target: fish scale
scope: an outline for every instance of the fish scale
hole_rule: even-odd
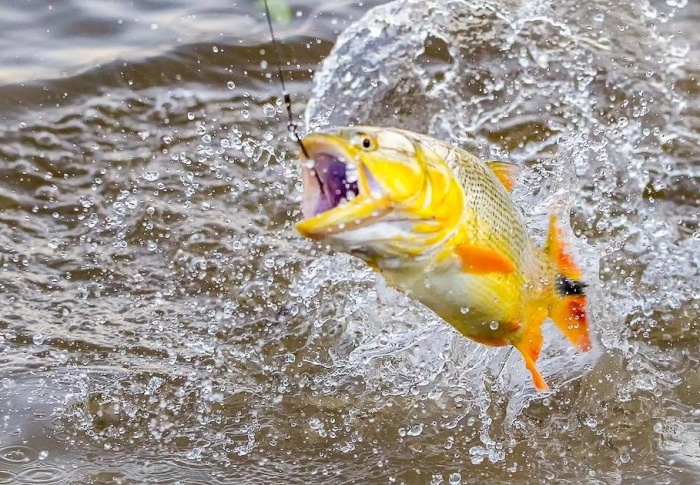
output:
[[[541,251],[532,244],[520,213],[512,202],[509,195],[500,182],[481,161],[462,149],[455,149],[446,143],[429,137],[421,136],[420,141],[435,151],[446,155],[445,162],[457,179],[465,194],[464,205],[463,224],[468,228],[467,233],[473,238],[475,243],[482,243],[499,251],[511,258],[517,267],[533,265],[538,271],[544,271],[549,264],[531,264],[535,261],[541,262]]]

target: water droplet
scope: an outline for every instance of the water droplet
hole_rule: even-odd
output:
[[[132,210],[136,208],[138,204],[138,200],[135,196],[131,196],[126,199],[124,203],[125,207]]]
[[[186,457],[191,460],[197,460],[201,458],[202,450],[201,448],[192,448],[194,449],[190,450],[186,453]]]
[[[32,335],[32,340],[35,345],[42,345],[45,339],[44,335],[40,333],[39,333]]]
[[[412,426],[410,430],[407,433],[408,436],[412,436],[413,437],[418,436],[422,433],[423,429],[423,425],[421,424],[417,424],[413,426]]]
[[[690,45],[686,40],[681,37],[674,37],[671,41],[669,45],[669,54],[679,57],[685,57],[689,53],[690,49]]]
[[[472,464],[479,464],[483,462],[485,457],[485,449],[481,446],[474,446],[469,449],[470,460]]]
[[[348,183],[352,183],[357,182],[359,178],[358,167],[354,165],[349,164],[347,165],[346,166],[346,180]]]
[[[271,104],[270,103],[266,103],[263,107],[263,113],[266,117],[270,118],[275,116],[277,112],[276,108]]]
[[[452,485],[457,485],[461,484],[461,475],[458,471],[449,475],[449,484]]]
[[[159,176],[159,172],[155,171],[148,171],[143,174],[142,178],[148,181],[152,182],[158,180]]]
[[[460,313],[464,314],[468,314],[470,310],[468,307],[461,307],[460,309]]]
[[[44,460],[49,456],[49,452],[45,450],[43,450],[39,452],[38,457],[39,460]]]
[[[96,213],[92,213],[88,219],[87,223],[88,228],[93,228],[98,224],[99,220],[99,218]]]
[[[233,90],[236,86],[234,82],[232,81],[228,81],[227,83],[227,87],[229,90]]]
[[[489,328],[492,330],[497,330],[499,327],[499,323],[495,321],[493,321],[489,324]]]

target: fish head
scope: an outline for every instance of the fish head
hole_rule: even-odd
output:
[[[295,227],[304,236],[326,242],[336,249],[354,254],[368,261],[376,262],[382,258],[417,257],[438,247],[458,225],[463,205],[463,191],[442,156],[426,144],[426,137],[397,129],[370,127],[341,127],[313,133],[304,138],[303,143],[308,156],[301,155],[301,170],[304,194],[302,205],[303,218]]]

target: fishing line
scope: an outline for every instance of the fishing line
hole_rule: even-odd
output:
[[[272,43],[272,48],[277,61],[277,68],[278,76],[281,82],[282,92],[289,119],[288,126],[288,130],[292,133],[302,152],[307,159],[310,159],[309,155],[303,143],[298,131],[298,126],[293,117],[291,97],[286,88],[282,67],[282,61],[274,32],[269,8],[267,0],[264,0],[265,9],[267,22]]]

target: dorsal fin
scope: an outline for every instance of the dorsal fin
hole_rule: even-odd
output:
[[[493,172],[502,183],[508,192],[511,192],[518,176],[521,170],[519,165],[510,162],[498,161],[487,161],[486,164]]]

